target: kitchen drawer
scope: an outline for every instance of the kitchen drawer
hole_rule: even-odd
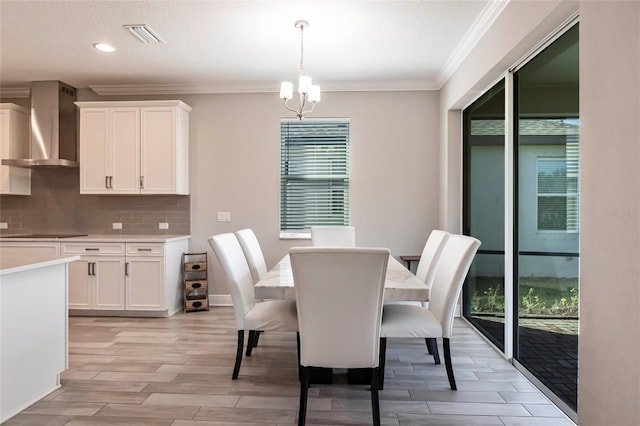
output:
[[[72,254],[95,255],[125,255],[125,243],[105,243],[101,242],[99,243],[62,243],[62,254]]]
[[[136,255],[152,255],[159,256],[164,255],[164,244],[160,243],[126,243],[126,252],[127,256]]]

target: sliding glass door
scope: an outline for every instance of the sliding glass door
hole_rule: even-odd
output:
[[[478,238],[482,243],[471,267],[464,287],[463,304],[463,315],[486,335],[499,348],[504,349],[505,322],[504,239],[504,226],[505,124],[505,83],[503,79],[463,112],[464,134],[463,156],[464,184],[464,202],[463,225],[464,233]]]
[[[463,316],[548,392],[550,397],[574,419],[577,410],[578,311],[579,301],[579,118],[578,25],[574,24],[538,53],[481,96],[463,111],[463,232],[481,239],[482,243],[468,276],[463,293]]]
[[[516,216],[517,230],[515,244],[517,254],[514,265],[517,298],[514,335],[515,341],[514,358],[573,410],[577,410],[578,318],[579,184],[578,42],[578,26],[574,26],[514,74],[515,97],[516,161]]]

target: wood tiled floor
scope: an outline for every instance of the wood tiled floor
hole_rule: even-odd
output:
[[[264,333],[252,357],[244,357],[238,381],[231,381],[231,375],[235,354],[236,334],[232,308],[215,307],[208,311],[178,314],[168,319],[70,317],[70,368],[63,374],[62,387],[8,421],[5,425],[162,425],[181,426],[234,425],[239,426],[296,424],[299,389],[297,378],[295,334],[289,333]],[[388,340],[385,390],[380,393],[382,424],[387,425],[574,425],[465,323],[457,319],[452,343],[453,362],[459,391],[449,391],[444,365],[434,365],[420,339]],[[371,423],[370,395],[365,386],[337,385],[314,386],[310,389],[307,425],[365,425]]]

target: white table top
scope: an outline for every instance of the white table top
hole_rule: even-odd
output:
[[[51,266],[63,263],[67,263],[80,260],[80,256],[74,255],[59,256],[53,255],[31,256],[27,257],[21,256],[7,256],[2,254],[2,250],[0,250],[0,276],[26,271],[43,267]]]
[[[425,284],[399,262],[394,258],[390,256],[387,271],[385,283],[385,300],[390,301],[428,301],[430,290]],[[266,274],[264,278],[255,284],[255,297],[258,299],[295,299],[295,291],[290,260],[289,255],[286,255]]]

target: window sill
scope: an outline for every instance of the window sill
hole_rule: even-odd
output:
[[[280,231],[279,239],[284,240],[310,240],[311,236],[310,232],[300,232],[284,231]]]

